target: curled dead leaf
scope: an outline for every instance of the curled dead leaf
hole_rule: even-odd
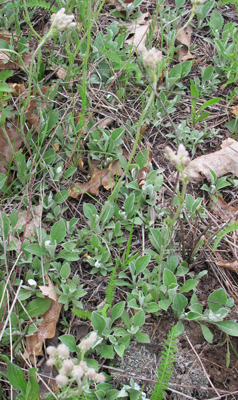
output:
[[[119,164],[117,160],[111,163],[108,168],[100,170],[96,168],[94,169],[92,177],[88,183],[81,183],[76,185],[72,188],[69,196],[73,198],[77,198],[80,194],[85,193],[91,194],[97,196],[98,196],[99,192],[99,187],[102,186],[107,190],[113,189],[114,185],[114,181],[113,176],[121,176],[123,173],[123,171]]]
[[[193,30],[192,26],[190,25],[189,24],[186,28],[180,31],[177,38],[177,42],[182,45],[177,51],[178,60],[179,62],[183,62],[194,57],[190,52],[191,38]]]
[[[228,138],[222,142],[222,149],[212,153],[199,157],[192,161],[185,171],[186,174],[190,173],[190,181],[195,183],[199,182],[205,178],[210,182],[210,170],[213,170],[218,178],[228,173],[232,173],[233,175],[238,176],[238,142],[231,138]]]

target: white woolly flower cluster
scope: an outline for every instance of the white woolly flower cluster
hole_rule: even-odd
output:
[[[167,146],[165,149],[165,154],[166,156],[171,162],[175,167],[184,167],[188,166],[190,162],[190,158],[188,153],[183,144],[179,144],[177,154],[169,147]]]
[[[67,29],[71,29],[75,27],[77,25],[76,22],[73,22],[74,18],[74,15],[66,15],[65,13],[65,9],[63,6],[56,14],[52,14],[51,19],[51,23],[52,23],[51,27],[56,30],[59,31],[61,31]]]
[[[97,337],[97,333],[95,332],[91,332],[88,338],[87,339],[83,339],[79,345],[78,346],[80,350],[85,352],[92,348],[93,345]]]
[[[162,52],[153,47],[149,50],[145,49],[147,48],[145,46],[142,50],[142,57],[144,65],[147,68],[154,71],[158,71],[157,70],[162,58]]]
[[[97,373],[94,368],[89,368],[84,360],[79,362],[79,364],[77,359],[73,362],[69,357],[69,350],[67,346],[61,343],[57,348],[50,346],[47,348],[47,352],[50,357],[47,362],[47,366],[55,366],[58,370],[59,374],[56,378],[56,382],[59,387],[64,387],[71,381],[77,380],[78,385],[82,385],[82,380],[86,381],[89,380],[95,383],[102,383],[105,381],[105,377],[102,373]],[[92,331],[87,339],[83,339],[78,347],[83,352],[87,351],[91,348],[97,337],[97,333]]]

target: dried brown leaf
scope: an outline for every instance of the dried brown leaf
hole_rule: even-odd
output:
[[[220,217],[224,220],[226,220],[233,217],[234,215],[238,210],[238,205],[237,207],[233,207],[233,206],[225,202],[223,198],[221,196],[217,195],[215,195],[216,199],[217,199],[216,203],[212,201],[210,201],[210,205],[213,212],[214,214],[214,211],[219,214]]]
[[[48,297],[57,299],[52,301],[50,309],[42,316],[42,320],[38,326],[38,331],[31,335],[26,337],[26,349],[24,355],[28,358],[32,356],[38,356],[42,355],[42,346],[45,340],[46,339],[53,338],[55,335],[56,327],[59,317],[62,306],[63,305],[58,303],[58,296],[55,292],[52,283],[48,289]],[[47,291],[47,287],[42,286],[41,290]],[[48,278],[48,284],[50,281]]]
[[[127,25],[128,31],[132,36],[125,41],[126,44],[136,46],[138,52],[142,52],[144,48],[146,43],[146,34],[149,28],[150,22],[145,19],[149,17],[147,12],[140,17],[136,20],[136,24],[134,23],[130,23]]]
[[[230,270],[238,272],[238,260],[234,259],[233,260],[225,261],[226,260],[218,261],[214,261],[217,265],[225,268]]]
[[[194,57],[190,52],[191,38],[193,30],[192,26],[190,25],[189,25],[179,33],[177,39],[178,43],[182,45],[178,50],[177,52],[178,60],[179,62],[183,62]]]
[[[92,177],[88,183],[84,183],[78,184],[72,188],[69,197],[77,198],[80,194],[85,193],[91,194],[97,196],[98,196],[100,186],[103,186],[107,190],[111,190],[114,186],[114,182],[113,178],[116,174],[116,176],[120,176],[124,173],[120,166],[118,161],[113,161],[108,168],[102,170],[94,169]]]
[[[218,151],[199,157],[192,161],[185,171],[186,173],[190,172],[190,181],[195,183],[199,182],[205,178],[210,182],[210,169],[213,170],[218,178],[228,173],[232,173],[233,175],[238,176],[238,142],[231,138],[228,138],[222,142],[222,149]]]

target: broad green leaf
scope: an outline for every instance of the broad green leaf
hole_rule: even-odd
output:
[[[149,337],[146,333],[138,332],[137,332],[135,336],[137,340],[141,343],[150,343],[150,341]]]
[[[186,297],[179,293],[177,293],[174,299],[173,305],[173,309],[178,313],[181,314],[187,305],[188,303],[188,301]]]
[[[67,279],[69,276],[71,271],[70,266],[71,265],[67,262],[65,263],[64,263],[60,271],[60,274],[63,279]]]
[[[157,305],[155,302],[152,302],[150,303],[144,308],[147,313],[153,313],[159,311],[161,308],[158,303]]]
[[[50,232],[51,238],[53,242],[53,244],[55,240],[58,245],[61,241],[62,242],[65,237],[66,233],[66,228],[65,223],[63,219],[62,219],[55,223],[51,229],[51,234]]]
[[[220,288],[220,289],[215,290],[214,292],[209,295],[208,300],[208,307],[215,313],[225,306],[227,303],[227,298],[226,294],[224,290]],[[215,304],[215,303],[219,303],[220,304]]]
[[[133,191],[130,196],[129,195],[127,199],[126,199],[124,203],[124,208],[127,216],[129,219],[129,217],[132,212],[134,208],[135,197],[135,193]]]
[[[69,191],[65,190],[63,190],[61,191],[55,195],[55,199],[54,199],[57,204],[62,204],[66,199],[67,201],[67,199],[69,195]]]
[[[26,251],[30,253],[31,254],[38,256],[38,257],[46,255],[46,254],[45,250],[42,249],[39,244],[32,244],[27,246],[23,249]]]
[[[1,356],[4,361],[7,362],[7,377],[10,383],[14,388],[18,390],[23,394],[25,395],[26,394],[27,384],[26,379],[25,381],[24,373],[20,367],[12,363],[11,362],[8,358],[7,356],[3,355]]]
[[[25,400],[39,400],[40,398],[40,390],[38,382],[36,376],[37,368],[30,368],[28,371],[28,382],[26,392],[26,396]]]
[[[0,85],[0,92],[12,92],[13,90],[7,83],[1,82]]]
[[[223,18],[219,13],[217,10],[213,10],[210,19],[210,25],[214,32],[218,31],[219,32],[220,32],[222,28],[224,23],[224,19]]]
[[[43,298],[38,298],[31,301],[25,306],[26,311],[27,311],[31,318],[33,318],[38,317],[42,315],[47,311],[48,311],[51,305],[52,301],[50,298],[45,297]],[[23,310],[24,316],[26,316],[25,312]]]
[[[220,98],[215,98],[211,99],[205,102],[199,109],[198,114],[200,114],[200,112],[209,106],[213,105],[217,103],[222,99]]]
[[[125,301],[121,301],[123,302],[120,302],[113,307],[111,311],[111,316],[112,322],[113,322],[120,317],[121,317],[122,314],[125,308]]]
[[[209,328],[205,325],[204,324],[200,324],[202,331],[203,335],[205,339],[208,343],[213,343],[213,335]]]
[[[168,289],[171,284],[176,284],[177,282],[175,275],[169,270],[170,269],[165,268],[163,274],[163,282],[167,288]]]
[[[65,334],[65,335],[59,337],[59,340],[68,347],[70,352],[77,352],[77,348],[76,343],[74,336],[73,336],[69,334]]]
[[[97,312],[95,310],[92,314],[92,318],[91,320],[93,328],[98,334],[101,337],[104,330],[106,327],[106,323],[105,319]]]
[[[195,279],[190,279],[188,280],[187,280],[180,290],[179,293],[185,293],[189,292],[189,291],[194,289],[197,285],[199,281]]]
[[[95,206],[91,204],[87,203],[83,203],[83,211],[85,216],[90,220],[92,220],[95,215],[97,215],[97,210]]]
[[[113,346],[109,345],[100,345],[97,349],[102,357],[104,358],[113,359],[114,357],[114,355]]]
[[[143,256],[137,259],[135,263],[136,269],[136,276],[143,271],[144,271],[144,270],[148,265],[150,261],[150,256],[146,255],[147,256]]]
[[[144,325],[145,321],[145,314],[143,310],[139,310],[134,316],[131,320],[135,327],[142,327],[140,326]]]
[[[215,325],[223,331],[228,334],[232,336],[234,336],[238,337],[238,323],[237,323],[233,321],[221,321],[223,322],[218,322],[213,324]]]
[[[123,355],[125,350],[125,346],[121,344],[120,345],[116,345],[115,344],[114,349],[119,356],[119,357],[123,357],[121,356]]]

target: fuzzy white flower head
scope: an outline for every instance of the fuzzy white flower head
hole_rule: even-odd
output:
[[[101,374],[96,374],[95,381],[97,383],[101,383],[105,382],[105,376],[104,375],[100,373]]]
[[[48,355],[50,355],[52,357],[57,357],[58,353],[58,350],[53,346],[48,346],[46,350]]]
[[[142,56],[143,62],[145,67],[151,70],[157,70],[162,58],[162,52],[153,47],[149,50],[145,49],[147,48],[145,46],[142,50]]]
[[[169,147],[167,146],[165,149],[165,154],[166,156],[176,168],[180,166],[185,167],[189,165],[190,161],[189,153],[188,153],[183,144],[179,144],[177,154]]]
[[[91,332],[89,337],[87,339],[83,339],[79,345],[79,349],[83,351],[87,351],[91,348],[95,341],[97,337],[97,333],[95,332]]]
[[[76,367],[75,365],[72,371],[72,375],[76,378],[80,378],[79,379],[83,377],[84,373],[84,371],[80,365],[77,365]]]
[[[54,30],[59,31],[65,30],[66,29],[70,29],[74,28],[77,25],[74,21],[73,23],[74,17],[74,15],[66,15],[65,12],[65,8],[63,7],[56,13],[58,14],[52,14],[51,19],[52,24],[51,26]]]
[[[62,387],[66,386],[68,382],[68,378],[64,375],[59,375],[57,376],[56,377],[56,382],[58,386]]]
[[[66,359],[68,360],[64,360],[62,364],[62,368],[64,368],[67,372],[67,373],[71,371],[74,367],[74,364],[71,359]]]
[[[62,166],[60,166],[56,169],[56,173],[59,174],[62,170]]]
[[[53,358],[49,358],[46,363],[47,365],[47,366],[51,367],[54,366],[55,362],[55,359]]]
[[[79,364],[84,371],[86,372],[88,370],[87,363],[84,361],[80,361],[80,364]]]
[[[87,375],[88,378],[92,380],[95,380],[97,373],[94,368],[88,368]]]
[[[59,357],[62,359],[67,359],[69,356],[69,351],[68,347],[64,344],[59,344],[57,348]]]

